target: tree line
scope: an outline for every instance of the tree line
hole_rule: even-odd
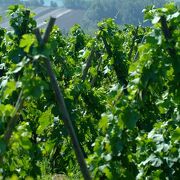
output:
[[[64,0],[63,2],[65,7],[69,8],[80,9],[85,9],[86,11],[83,21],[83,28],[90,30],[90,31],[96,27],[97,22],[110,17],[114,19],[115,19],[116,23],[121,24],[132,24],[136,25],[144,23],[143,22],[143,14],[142,10],[146,7],[150,5],[154,5],[156,7],[160,7],[168,1],[166,0],[145,0],[147,1],[141,0],[134,0],[136,1],[129,0],[123,1],[125,0]]]

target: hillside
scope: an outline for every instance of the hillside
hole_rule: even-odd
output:
[[[70,28],[71,27],[76,23],[81,24],[84,12],[83,10],[70,9],[62,8],[43,7],[42,7],[38,7],[31,10],[36,14],[35,19],[37,21],[38,27],[43,27],[45,26],[47,21],[51,16],[57,18],[56,25],[58,25],[62,30],[67,32]],[[3,20],[2,21],[0,25],[1,27],[9,29],[10,28],[9,24],[9,20],[6,16],[6,10],[3,10],[0,15],[1,15]]]

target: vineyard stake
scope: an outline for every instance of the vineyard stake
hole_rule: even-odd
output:
[[[44,57],[45,63],[46,68],[49,75],[52,86],[56,96],[59,110],[62,114],[62,120],[64,121],[65,127],[66,127],[72,142],[75,153],[80,167],[82,173],[85,180],[91,180],[91,179],[84,156],[80,147],[80,145],[71,121],[70,116],[67,109],[62,92],[59,86],[55,75],[52,69],[51,63],[49,59]],[[40,32],[38,28],[35,30],[35,34],[40,46],[43,47],[48,40],[50,33],[54,25],[56,19],[51,17],[48,25],[43,38],[41,37]]]

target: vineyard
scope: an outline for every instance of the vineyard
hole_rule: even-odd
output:
[[[55,18],[50,18],[46,29],[39,29],[33,13],[29,10],[17,5],[10,6],[8,12],[10,19],[9,23],[12,30],[0,29],[0,179],[51,179],[56,174],[67,179],[128,180],[152,180],[178,180],[180,176],[180,53],[180,10],[172,2],[161,8],[150,6],[144,9],[144,17],[146,21],[150,21],[152,26],[148,27],[128,25],[121,27],[112,19],[106,19],[98,23],[98,29],[93,36],[84,33],[79,25],[73,26],[68,35],[64,36],[59,28],[55,24]]]

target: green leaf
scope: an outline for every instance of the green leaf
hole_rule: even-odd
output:
[[[6,150],[6,145],[4,141],[0,139],[0,155],[2,155]]]
[[[95,67],[91,67],[89,70],[89,71],[94,78],[97,74],[97,71]]]
[[[176,12],[173,14],[168,16],[167,19],[168,20],[172,19],[177,18],[180,16],[180,12]]]
[[[15,68],[12,72],[13,73],[17,73],[22,70],[23,66],[24,68],[25,63],[26,62],[22,61],[21,62],[17,64]]]
[[[104,133],[108,127],[108,117],[106,115],[102,117],[99,123],[99,128],[101,128]]]
[[[103,170],[103,171],[108,179],[112,179],[113,177],[111,172],[109,168],[106,166]]]
[[[16,176],[15,174],[11,176],[10,179],[11,180],[18,180],[19,179],[17,175]]]
[[[32,145],[31,141],[26,137],[22,137],[24,138],[21,138],[21,144],[23,148],[27,150],[31,149]]]
[[[153,20],[152,19],[152,24],[155,24],[159,22],[160,18],[159,16],[155,16]]]
[[[9,104],[6,105],[0,104],[0,115],[7,116],[8,117],[12,115],[14,111],[15,108],[11,105]]]
[[[49,140],[50,141],[47,141],[46,145],[45,143],[45,148],[46,152],[49,152],[49,154],[52,150],[55,144],[54,142]]]
[[[177,141],[175,140],[180,141],[180,128],[178,126],[174,131],[172,135],[172,136],[173,141]]]
[[[128,109],[128,107],[125,111],[123,116],[122,116],[124,124],[125,124],[128,129],[132,129],[135,128],[137,122],[139,118],[139,116],[137,112],[132,110],[133,109]]]
[[[37,133],[40,134],[53,122],[53,116],[51,112],[51,108],[52,109],[50,106],[46,111],[42,113],[38,121],[39,122],[39,126],[37,130]]]
[[[103,157],[105,160],[106,161],[110,161],[112,159],[112,155],[110,154],[106,154],[108,155],[103,155]]]
[[[12,94],[16,89],[16,82],[14,81],[9,81],[6,86],[6,88],[4,92],[4,97],[5,99],[12,95]]]
[[[23,36],[20,42],[20,47],[25,49],[23,50],[27,53],[29,53],[29,51],[31,47],[34,43],[36,40],[34,35],[32,34],[27,34],[23,35]]]
[[[149,164],[155,167],[160,167],[163,162],[153,154],[151,154],[146,160],[141,163],[144,167],[146,165]]]

